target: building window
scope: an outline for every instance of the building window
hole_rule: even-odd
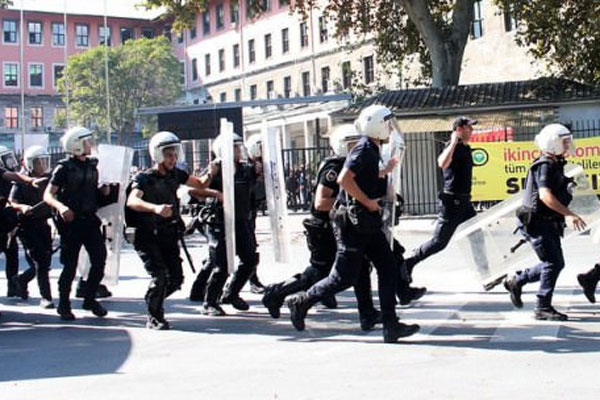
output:
[[[311,92],[310,81],[310,73],[308,72],[303,72],[302,75],[302,80],[303,96],[305,97],[310,96]]]
[[[180,61],[180,81],[181,85],[185,85],[186,81],[185,65],[185,61]]]
[[[291,78],[290,76],[286,76],[285,78],[284,76],[283,88],[284,86],[284,97],[286,98],[290,98],[292,89]]]
[[[266,88],[267,96],[269,99],[273,99],[277,96],[275,96],[274,87],[274,81],[272,80],[270,80],[266,82]]]
[[[34,45],[41,45],[42,43],[42,23],[40,22],[28,22],[28,36],[29,44]]]
[[[224,27],[225,14],[224,7],[223,3],[219,3],[216,7],[216,29],[219,30],[223,29]]]
[[[43,65],[41,64],[30,64],[29,67],[29,87],[36,87],[38,88],[43,87]]]
[[[255,43],[254,39],[252,39],[248,41],[248,47],[249,59],[249,63],[254,63],[256,60],[255,47]]]
[[[290,4],[290,0],[279,0],[279,6],[281,7],[286,6]]]
[[[65,44],[65,27],[63,23],[52,23],[52,44],[55,46],[64,46]]]
[[[64,65],[54,65],[53,68],[53,83],[54,87],[57,87],[57,83],[59,79],[63,77],[64,71]]]
[[[374,82],[374,61],[373,56],[368,56],[363,59],[363,67],[364,79],[366,85],[370,84]]]
[[[237,88],[236,90],[235,88],[234,94],[235,102],[240,102],[241,100],[241,89]]]
[[[205,75],[208,76],[211,74],[211,58],[210,54],[205,54]]]
[[[509,32],[515,29],[517,26],[516,22],[513,16],[512,7],[509,7],[506,11],[505,9],[503,16],[504,16],[504,20],[505,32]]]
[[[167,25],[163,27],[163,35],[167,38],[169,42],[172,42],[171,26]]]
[[[225,51],[224,49],[220,49],[218,53],[219,61],[219,71],[222,72],[225,70]]]
[[[240,10],[239,5],[239,1],[235,0],[230,3],[230,22],[233,24],[237,24],[239,21],[239,16]]]
[[[219,98],[220,96],[220,101],[221,103],[225,103],[227,101],[227,97],[226,92],[221,92]]]
[[[198,78],[197,59],[195,58],[191,60],[191,65],[192,81],[197,81],[198,79]]]
[[[112,40],[111,27],[109,26],[104,27],[103,25],[99,27],[99,43],[100,45],[104,45],[111,46],[112,44]]]
[[[284,28],[281,32],[282,38],[282,53],[285,54],[289,52],[289,30],[288,28]]]
[[[153,28],[143,28],[142,31],[142,36],[148,39],[153,39],[155,36],[155,32]],[[133,33],[132,31],[132,37],[130,38],[133,38]]]
[[[342,83],[343,89],[350,89],[352,85],[352,72],[350,60],[342,63]]]
[[[4,63],[4,87],[19,87],[19,67],[17,63]]]
[[[308,38],[308,27],[306,22],[302,22],[300,25],[300,43],[302,48],[307,47],[309,43]]]
[[[328,41],[328,35],[327,22],[325,17],[321,16],[320,18],[319,16],[319,27],[320,39],[320,43],[324,43]]]
[[[210,32],[210,15],[209,11],[205,11],[202,15],[203,27],[203,33],[204,35],[208,35]]]
[[[121,42],[124,43],[129,40],[134,39],[134,36],[133,29],[128,27],[122,27],[120,30],[121,38]]]
[[[474,39],[480,38],[483,34],[483,27],[482,23],[483,19],[482,8],[482,0],[476,0],[474,3],[474,8],[473,19],[471,27],[471,37]]]
[[[3,23],[3,42],[6,43],[17,43],[17,21],[15,20],[4,20]]]
[[[197,30],[195,26],[193,27],[191,27],[189,32],[190,34],[190,40],[192,40],[196,38],[197,36]]]
[[[251,100],[256,100],[257,98],[257,85],[251,85],[250,88],[250,96]]]
[[[76,24],[75,27],[75,34],[76,46],[79,47],[89,47],[89,26],[85,24]]]
[[[321,75],[322,81],[321,79],[322,87],[322,92],[324,93],[328,93],[331,88],[330,87],[330,68],[328,67],[323,67],[321,70]]]
[[[264,36],[265,44],[265,58],[269,59],[272,55],[272,38],[271,34],[267,34]]]
[[[43,108],[38,106],[34,107],[31,107],[31,122],[32,128],[41,128],[43,125]]]
[[[234,46],[233,44],[233,64],[234,68],[235,68],[239,67],[240,63],[240,48],[239,44],[235,44]]]
[[[18,108],[19,107],[14,106],[10,106],[5,108],[5,112],[4,116],[5,122],[5,127],[11,129],[16,129],[19,127]]]

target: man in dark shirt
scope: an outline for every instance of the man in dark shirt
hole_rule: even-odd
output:
[[[469,142],[473,127],[478,121],[462,116],[454,120],[452,138],[438,158],[438,166],[442,169],[443,179],[443,188],[439,195],[439,212],[432,238],[413,251],[412,255],[405,260],[407,272],[411,275],[415,265],[429,257],[443,250],[448,244],[459,225],[477,214],[471,203],[471,194],[473,162]],[[479,251],[474,251],[473,255],[477,264],[480,269],[487,269],[486,255]],[[482,232],[478,231],[469,237],[475,249],[477,243],[483,240]]]
[[[320,300],[345,289],[355,283],[364,264],[365,255],[377,270],[380,304],[382,315],[384,343],[392,343],[403,337],[409,336],[419,331],[419,326],[403,324],[398,321],[395,309],[396,302],[395,298],[399,267],[384,232],[379,199],[382,195],[380,180],[396,166],[398,160],[392,161],[384,172],[380,175],[380,146],[388,140],[393,129],[398,129],[393,115],[390,110],[383,106],[375,105],[363,109],[355,124],[362,137],[349,154],[337,180],[342,190],[338,197],[338,206],[334,208],[337,245],[337,253],[334,266],[328,277],[315,284],[304,294],[295,295],[288,300],[291,322],[298,331],[305,328],[304,320],[310,307]]]
[[[519,211],[520,230],[526,240],[530,242],[540,261],[537,265],[517,272],[505,280],[504,285],[510,295],[511,301],[516,308],[524,307],[521,299],[522,287],[528,283],[540,282],[534,316],[537,320],[556,320],[563,321],[568,319],[567,315],[556,311],[552,305],[552,297],[557,280],[565,262],[561,245],[561,240],[566,222],[577,230],[583,230],[587,224],[567,207],[572,199],[570,187],[573,181],[564,175],[565,156],[575,148],[570,131],[565,126],[558,124],[550,124],[542,129],[535,139],[536,144],[544,154],[530,166],[523,195],[523,205]]]
[[[208,175],[198,178],[190,175],[185,171],[176,167],[180,152],[180,142],[178,137],[170,132],[160,132],[153,136],[149,144],[150,153],[155,165],[151,168],[136,175],[131,185],[131,189],[127,201],[127,220],[135,230],[134,246],[152,280],[145,296],[148,313],[147,328],[157,330],[168,330],[170,326],[164,315],[163,301],[182,286],[183,280],[182,264],[178,241],[184,227],[179,215],[179,201],[177,197],[177,190],[180,185],[188,185],[197,189],[204,189],[208,184]]]

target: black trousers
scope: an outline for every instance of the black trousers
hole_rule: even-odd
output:
[[[350,225],[346,227],[333,226],[337,242],[337,253],[333,268],[328,276],[311,287],[307,293],[308,301],[312,304],[346,289],[356,283],[364,270],[365,258],[369,260],[377,271],[380,303],[384,323],[391,323],[397,319],[395,310],[396,300],[396,290],[398,275],[398,266],[384,232],[380,231],[370,234],[358,232]]]
[[[220,224],[206,225],[205,231],[209,246],[209,261],[203,267],[196,279],[195,286],[205,287],[205,303],[212,305],[216,304],[223,293],[223,289],[228,278],[226,240],[224,226]],[[236,239],[236,253],[240,260],[238,267],[232,275],[225,291],[226,296],[237,296],[255,270],[256,262],[256,246],[249,219],[240,219],[235,221]]]
[[[52,244],[51,229],[46,220],[42,220],[29,223],[22,225],[18,232],[19,239],[20,239],[24,249],[26,258],[29,264],[29,268],[19,275],[21,281],[27,283],[37,277],[37,281],[41,297],[48,300],[52,299],[49,277],[52,255]]]
[[[5,270],[9,291],[8,289],[9,294],[13,294],[11,279],[18,274],[19,268],[18,245],[17,239],[14,235],[11,240],[8,240],[8,234],[2,232],[0,239],[0,251],[4,252],[5,258]]]
[[[90,263],[90,269],[87,280],[86,292],[84,298],[88,300],[94,299],[99,285],[104,275],[104,271],[107,253],[103,236],[100,229],[101,221],[96,215],[86,217],[77,217],[72,222],[62,224],[61,235],[61,249],[60,258],[63,265],[63,269],[59,279],[59,292],[61,301],[68,300],[70,294],[72,283],[76,275],[77,268],[80,250],[83,246],[89,255]]]
[[[140,229],[137,229],[134,242],[134,247],[142,261],[147,272],[152,278],[148,289],[146,293],[145,298],[149,315],[160,320],[164,319],[164,311],[163,307],[164,301],[171,294],[180,289],[183,282],[182,260],[180,256],[180,251],[176,232],[155,233]]]

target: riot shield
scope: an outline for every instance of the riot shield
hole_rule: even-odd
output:
[[[465,260],[476,270],[485,288],[489,289],[501,282],[504,277],[511,272],[535,264],[537,260],[537,256],[531,247],[517,230],[517,224],[516,211],[522,204],[523,193],[521,192],[489,209],[461,225],[454,236],[455,241],[465,256]],[[587,231],[592,230],[592,234],[586,237],[591,238],[597,236],[600,223],[600,202],[582,168],[574,164],[568,164],[565,168],[565,175],[575,178],[576,185],[573,191],[573,199],[569,208],[584,219],[588,225]],[[580,236],[581,232],[575,231],[570,227],[566,228],[563,243]]]
[[[128,147],[100,144],[98,148],[99,185],[118,183],[118,200],[115,202],[99,209],[97,214],[101,221],[101,229],[106,242],[107,254],[104,276],[102,283],[113,286],[118,284],[121,245],[123,240],[124,208],[126,199],[125,192],[129,179],[130,170],[133,162],[134,149]],[[81,250],[78,265],[81,276],[86,280],[90,265],[87,252],[83,249]]]
[[[221,119],[220,126],[221,166],[223,199],[224,221],[226,244],[228,273],[232,273],[235,268],[236,242],[235,219],[235,180],[234,143],[234,137],[233,124],[226,119]]]
[[[289,239],[287,219],[287,195],[285,185],[285,179],[283,169],[283,164],[279,131],[275,128],[268,128],[264,124],[262,133],[263,137],[263,162],[265,186],[267,203],[273,239],[275,261],[284,263],[289,261]]]
[[[384,231],[393,249],[393,232],[396,221],[396,213],[400,211],[396,208],[397,196],[401,190],[401,179],[402,167],[406,148],[404,140],[400,133],[394,131],[390,137],[389,143],[384,146],[382,159],[385,164],[391,159],[395,157],[398,161],[397,165],[387,178],[387,195],[385,201],[383,221],[384,221]]]

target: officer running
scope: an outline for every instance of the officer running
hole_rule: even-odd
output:
[[[419,330],[419,326],[400,323],[395,310],[395,295],[399,269],[387,239],[382,229],[381,208],[379,204],[380,188],[380,178],[386,178],[380,174],[380,146],[389,139],[392,130],[397,129],[394,116],[388,108],[373,104],[362,111],[355,124],[362,137],[349,154],[337,180],[342,190],[339,195],[333,211],[337,244],[337,253],[334,266],[328,277],[315,284],[304,294],[295,295],[288,300],[291,322],[297,330],[304,330],[307,311],[317,302],[347,288],[356,282],[364,263],[364,257],[367,257],[377,270],[379,294],[383,325],[384,343],[395,343],[399,338],[413,335]],[[392,161],[391,168],[396,165]]]
[[[270,315],[274,318],[280,318],[280,309],[288,295],[307,290],[316,283],[328,276],[335,261],[337,245],[329,213],[339,193],[338,176],[342,169],[348,152],[361,137],[351,125],[340,127],[332,133],[329,140],[334,154],[323,161],[317,173],[317,180],[310,211],[312,216],[303,221],[307,243],[310,253],[310,265],[301,273],[297,274],[285,281],[267,286],[261,303],[268,309]],[[365,259],[354,287],[358,305],[361,328],[366,331],[373,329],[376,324],[381,321],[381,315],[374,307],[372,299],[369,262]],[[335,295],[320,300],[327,308],[336,308]]]
[[[60,257],[63,267],[59,280],[59,301],[57,312],[62,320],[71,321],[75,319],[71,306],[70,295],[72,284],[76,274],[80,250],[83,245],[89,256],[90,269],[87,281],[87,288],[82,306],[83,309],[88,310],[98,317],[103,317],[108,313],[96,299],[96,292],[103,277],[107,253],[101,229],[101,222],[96,213],[100,205],[107,205],[111,189],[105,185],[98,187],[98,159],[90,156],[94,145],[92,132],[83,127],[73,127],[62,136],[61,141],[68,158],[61,160],[54,170],[49,184],[44,193],[44,201],[57,212],[57,217],[55,221],[60,235],[61,252]]]
[[[523,198],[523,204],[518,212],[520,231],[533,248],[541,262],[533,267],[517,272],[505,280],[504,285],[510,295],[511,301],[516,308],[523,308],[522,295],[522,287],[528,283],[540,282],[534,314],[534,319],[566,321],[568,316],[555,310],[552,305],[552,297],[558,277],[565,263],[561,245],[561,240],[566,222],[579,231],[585,229],[586,223],[568,208],[571,199],[570,186],[574,184],[572,179],[564,175],[565,156],[575,149],[571,133],[565,126],[558,124],[551,124],[541,129],[534,141],[543,154],[529,167]]]

